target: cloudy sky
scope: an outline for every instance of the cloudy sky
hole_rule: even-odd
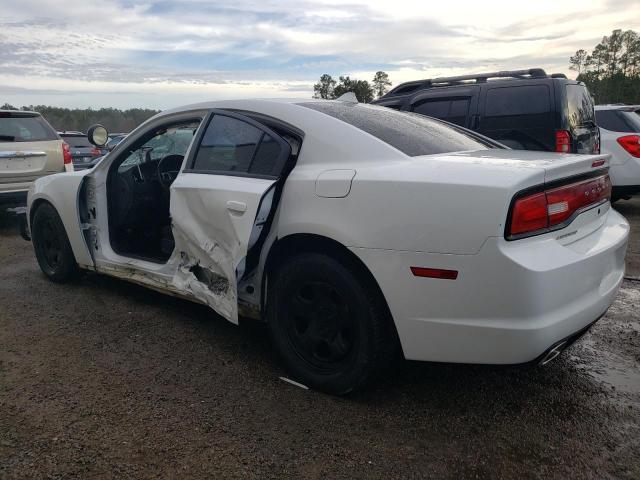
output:
[[[442,75],[537,66],[575,76],[568,68],[568,57],[579,48],[591,50],[601,37],[615,28],[640,30],[640,0],[548,0],[506,2],[497,0],[414,1],[342,0],[147,0],[62,0],[0,0],[0,101],[16,105],[43,104],[71,107],[141,107],[164,108],[207,99],[256,97],[311,96],[313,84],[322,73],[370,80],[376,70],[387,71],[393,83]]]

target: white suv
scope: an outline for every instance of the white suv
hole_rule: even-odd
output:
[[[0,110],[0,202],[26,201],[26,194],[33,181],[43,176],[64,171],[73,171],[72,159],[68,144],[64,143],[48,122],[37,112],[10,110]]]
[[[601,153],[607,153],[612,155],[609,174],[613,185],[613,193],[612,197],[614,201],[623,198],[628,198],[632,195],[640,192],[640,105],[599,105],[595,107],[597,123],[600,128],[601,140]]]

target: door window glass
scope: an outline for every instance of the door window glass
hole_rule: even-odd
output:
[[[469,105],[469,98],[458,98],[456,99],[446,99],[428,100],[418,104],[413,107],[413,111],[420,114],[442,119],[461,126],[465,126]]]
[[[239,172],[248,172],[250,164],[257,146],[263,133],[257,128],[245,122],[229,117],[221,115],[215,115],[211,121],[204,135],[195,160],[194,169],[206,171]]]
[[[273,174],[278,160],[280,156],[281,148],[278,142],[276,142],[274,138],[267,134],[265,134],[262,139],[249,169],[250,173],[269,175]]]
[[[281,145],[273,137],[260,129],[244,121],[223,115],[215,115],[209,124],[195,158],[193,170],[207,172],[228,172],[247,173],[259,175],[278,175],[279,161],[281,154]]]

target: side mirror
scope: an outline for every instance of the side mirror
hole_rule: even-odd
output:
[[[90,126],[87,132],[88,141],[94,145],[98,147],[102,147],[107,143],[108,139],[108,132],[106,128],[99,124]]]

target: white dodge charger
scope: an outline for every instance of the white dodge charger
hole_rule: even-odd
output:
[[[294,377],[313,388],[340,394],[362,387],[384,371],[396,356],[423,361],[510,364],[549,361],[607,311],[622,280],[629,225],[610,205],[609,157],[509,150],[477,134],[434,119],[379,107],[347,102],[294,99],[223,101],[192,105],[163,112],[141,125],[91,170],[39,178],[28,196],[28,217],[38,265],[52,281],[65,282],[84,270],[92,270],[205,304],[234,324],[240,316],[266,319],[275,348]],[[99,125],[88,133],[95,145],[106,141],[106,131]]]

